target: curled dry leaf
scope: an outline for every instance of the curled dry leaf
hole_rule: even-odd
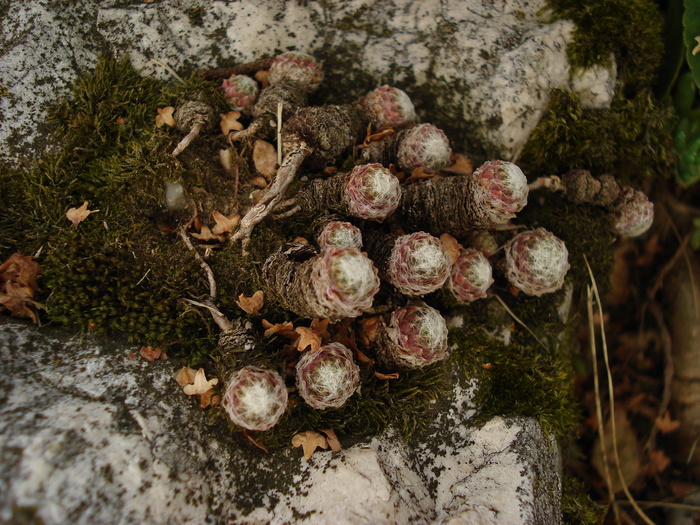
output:
[[[244,294],[240,294],[236,304],[245,312],[252,315],[258,315],[260,311],[264,304],[264,295],[262,291],[258,290],[250,297],[245,296]]]
[[[397,372],[386,374],[375,371],[374,374],[378,379],[383,380],[389,380],[398,379],[399,377],[399,373]]]
[[[460,255],[460,251],[463,247],[454,237],[444,232],[439,238],[443,246],[447,252],[450,257],[451,264],[454,264]]]
[[[210,390],[218,383],[218,378],[212,378],[211,380],[207,380],[203,367],[196,372],[193,383],[183,386],[184,393],[188,395],[199,395],[207,393]]]
[[[241,113],[237,111],[231,111],[226,114],[220,114],[221,119],[220,126],[223,134],[228,135],[232,131],[240,131],[244,129],[244,125],[237,120],[241,117]]]
[[[0,265],[0,310],[7,310],[12,316],[30,318],[37,325],[39,320],[36,310],[38,308],[44,309],[43,305],[33,300],[34,295],[39,289],[37,280],[42,267],[30,256],[23,256],[20,252],[16,252]]]
[[[265,177],[269,182],[277,171],[277,152],[275,147],[271,144],[262,140],[256,140],[253,152],[253,159],[256,171]]]
[[[333,429],[321,429],[321,432],[326,435],[327,441],[332,451],[335,452],[342,450],[342,446],[335,433]]]
[[[256,176],[258,177],[254,177],[251,181],[251,184],[257,187],[262,188],[266,188],[269,184],[268,180],[264,177],[260,176]]]
[[[256,72],[254,76],[255,80],[261,84],[261,88],[263,89],[269,86],[270,85],[269,78],[270,74],[268,70],[263,70]]]
[[[375,361],[369,357],[361,351],[355,347],[354,351],[356,359],[360,362],[370,365],[374,365]]]
[[[154,348],[150,346],[143,346],[140,350],[140,355],[150,362],[153,362],[158,359],[167,360],[168,358],[167,354],[159,347]]]
[[[379,326],[380,320],[380,316],[375,316],[360,320],[360,327],[358,331],[358,335],[360,336],[360,339],[365,346],[369,346],[370,343],[374,338]]]
[[[329,319],[322,319],[314,318],[310,324],[310,328],[316,332],[321,338],[322,342],[327,342],[330,338],[330,334],[328,330],[329,323]]]
[[[212,234],[219,235],[230,232],[237,226],[240,220],[240,216],[235,214],[227,217],[215,210],[211,213],[212,217],[216,223],[212,230]]]
[[[309,459],[318,447],[327,450],[329,446],[327,438],[318,432],[312,430],[310,431],[302,432],[294,435],[292,439],[292,445],[295,447],[303,446],[304,458]]]
[[[667,434],[672,432],[676,430],[681,426],[681,422],[677,420],[672,420],[669,412],[667,410],[662,417],[657,417],[655,421],[657,427],[662,434]]]
[[[162,127],[163,125],[167,125],[171,127],[176,127],[176,123],[172,115],[174,114],[175,108],[171,106],[163,108],[157,108],[158,115],[156,116],[155,121],[157,127]]]
[[[201,225],[199,233],[191,231],[189,233],[191,236],[199,240],[204,241],[215,240],[219,240],[219,237],[213,233],[209,227],[205,225]]]
[[[292,322],[289,322],[273,324],[263,318],[262,323],[263,327],[265,328],[264,337],[270,337],[273,335],[278,334],[285,337],[292,338],[296,338],[298,335],[294,330]]]
[[[474,170],[474,165],[468,158],[461,154],[457,153],[453,153],[450,159],[452,161],[452,165],[446,170],[453,173],[460,174],[471,175]]]
[[[71,221],[73,225],[73,227],[77,228],[78,224],[88,217],[92,213],[97,212],[101,210],[88,210],[88,201],[84,201],[84,203],[78,208],[70,208],[66,213],[67,219]]]
[[[309,347],[312,352],[317,351],[321,346],[321,336],[311,328],[302,327],[298,327],[294,330],[300,335],[296,346],[299,351],[304,351]]]
[[[200,408],[206,408],[209,406],[218,406],[220,402],[220,396],[216,394],[215,395],[213,390],[210,390],[205,393],[200,395]]]
[[[184,366],[176,372],[174,378],[178,384],[182,387],[193,384],[196,373],[196,370],[186,366]]]

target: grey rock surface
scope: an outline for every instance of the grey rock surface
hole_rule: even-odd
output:
[[[459,152],[482,147],[491,155],[511,159],[516,156],[544,111],[553,88],[572,89],[581,94],[584,105],[600,108],[609,106],[615,83],[614,68],[578,72],[573,78],[565,53],[572,39],[573,23],[566,21],[544,23],[544,0],[346,0],[340,1],[262,0],[255,2],[168,0],[155,2],[114,0],[4,0],[0,6],[0,158],[14,162],[46,147],[46,137],[40,133],[47,104],[63,94],[78,72],[93,67],[99,54],[129,54],[134,65],[147,75],[172,79],[170,69],[187,71],[224,64],[243,63],[291,49],[310,52],[326,62],[328,90],[321,90],[318,101],[345,102],[384,82],[403,87],[413,98],[422,118],[445,129]]]
[[[449,409],[436,414],[429,430],[411,447],[390,432],[336,453],[318,452],[307,462],[298,450],[290,447],[267,455],[235,436],[225,421],[198,407],[195,400],[185,395],[172,377],[177,364],[167,361],[150,362],[129,355],[135,348],[82,335],[55,334],[0,316],[0,353],[5,377],[0,390],[0,522],[21,523],[41,519],[45,524],[326,523],[560,524],[559,451],[532,419],[493,419],[480,428],[469,425],[473,410],[470,385],[456,385]]]

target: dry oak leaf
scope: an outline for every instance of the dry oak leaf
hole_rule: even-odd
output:
[[[258,315],[260,311],[264,304],[264,295],[262,291],[258,290],[250,297],[245,296],[244,294],[240,294],[236,304],[245,312],[252,315]]]
[[[286,337],[291,338],[295,338],[299,335],[294,331],[292,322],[281,323],[273,324],[263,318],[262,324],[265,329],[264,336],[266,338],[276,334]]]
[[[299,351],[304,351],[308,346],[313,353],[321,347],[321,336],[311,328],[302,327],[298,327],[294,330],[300,335],[296,346]]]
[[[655,421],[657,427],[661,433],[665,435],[674,431],[681,426],[681,422],[677,420],[671,420],[671,416],[667,410],[662,417],[663,418],[657,417]]]
[[[269,182],[277,171],[277,152],[275,147],[271,144],[262,140],[256,140],[253,152],[253,160],[256,171],[265,177]]]
[[[327,319],[322,319],[314,318],[310,324],[310,328],[316,332],[320,336],[322,341],[325,342],[330,339],[330,334],[328,328],[330,321]]]
[[[219,240],[219,237],[213,233],[209,227],[205,225],[201,225],[200,231],[199,233],[195,232],[189,232],[190,235],[195,238],[202,241]]]
[[[399,373],[397,372],[386,374],[379,372],[375,371],[374,374],[378,379],[383,380],[389,380],[398,379],[399,377]]]
[[[243,124],[238,121],[241,115],[241,113],[237,111],[231,111],[226,114],[220,114],[221,119],[220,126],[223,134],[228,135],[232,131],[242,131],[244,128]]]
[[[304,456],[308,461],[317,448],[327,450],[329,446],[327,438],[318,432],[312,430],[310,431],[302,432],[294,435],[292,439],[292,445],[295,447],[303,446]]]
[[[193,383],[183,386],[184,393],[188,395],[199,395],[207,393],[210,390],[218,383],[218,378],[212,378],[211,380],[207,380],[203,367],[196,372]]]
[[[168,357],[166,353],[159,347],[154,348],[150,346],[143,346],[140,350],[140,355],[150,362],[153,362],[158,359],[167,360]]]
[[[227,217],[215,210],[211,214],[213,219],[216,223],[212,229],[212,233],[216,235],[221,235],[225,233],[231,232],[238,224],[240,220],[240,215],[232,215]]]
[[[66,218],[72,222],[74,228],[77,228],[78,224],[88,217],[92,213],[98,212],[101,210],[88,210],[88,201],[84,201],[84,203],[78,208],[70,208],[66,213]]]
[[[474,166],[470,159],[459,153],[455,153],[449,158],[452,162],[451,166],[444,171],[448,171],[457,174],[471,175],[474,170]]]
[[[328,443],[332,451],[335,452],[342,450],[342,446],[335,433],[333,429],[321,429],[321,432],[326,435]]]
[[[454,264],[460,255],[460,251],[463,247],[454,237],[449,234],[445,233],[439,236],[439,238],[443,246],[449,255],[450,256],[451,264]]]
[[[196,370],[186,366],[184,366],[176,372],[174,378],[178,384],[182,387],[193,384],[196,373]]]
[[[5,262],[0,265],[0,287],[5,283],[11,281],[15,282],[23,287],[27,287],[34,292],[39,290],[37,281],[39,273],[41,272],[41,266],[35,261],[33,256],[24,256],[20,252],[16,252],[9,257]]]
[[[158,115],[156,116],[155,121],[157,127],[162,127],[163,125],[167,125],[171,127],[176,127],[176,123],[172,115],[174,114],[175,108],[171,106],[163,108],[157,108]]]

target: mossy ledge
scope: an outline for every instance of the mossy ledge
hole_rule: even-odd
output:
[[[18,249],[31,254],[41,249],[40,261],[46,270],[41,280],[42,296],[50,310],[44,316],[52,325],[75,325],[100,332],[125,331],[134,342],[165,347],[172,357],[213,370],[219,355],[216,346],[218,330],[207,314],[184,304],[180,298],[206,298],[207,285],[203,271],[173,231],[180,217],[167,214],[161,202],[164,182],[182,182],[188,191],[203,195],[211,208],[224,213],[234,213],[241,204],[232,194],[233,182],[218,162],[218,150],[226,147],[225,136],[210,136],[195,141],[177,160],[170,154],[181,136],[175,129],[154,127],[157,108],[172,105],[195,93],[202,93],[222,113],[227,111],[217,86],[192,77],[183,84],[159,82],[141,77],[125,59],[103,59],[94,71],[78,78],[72,95],[50,111],[55,149],[48,155],[20,168],[0,167],[0,257],[5,258]],[[494,290],[546,344],[544,348],[523,328],[513,325],[511,345],[507,347],[489,337],[483,329],[495,326],[494,321],[511,324],[504,310],[490,299],[454,310],[467,318],[466,328],[452,330],[451,342],[456,345],[449,360],[417,371],[401,373],[398,380],[380,380],[367,365],[362,365],[362,387],[343,408],[319,412],[311,409],[293,395],[294,402],[275,430],[255,436],[270,447],[287,447],[293,433],[314,428],[334,428],[346,443],[394,425],[409,439],[447,400],[454,369],[465,378],[478,378],[481,384],[476,399],[480,409],[475,424],[495,414],[533,416],[564,443],[575,427],[579,416],[571,385],[572,376],[566,327],[556,314],[564,293],[551,294],[541,299],[510,296],[503,281]],[[551,195],[534,200],[518,222],[550,228],[566,241],[574,240],[570,280],[576,296],[585,278],[581,254],[586,253],[600,276],[608,272],[612,246],[606,217],[592,207],[574,207]],[[248,295],[261,287],[259,269],[268,251],[299,234],[311,238],[308,223],[295,219],[283,223],[266,220],[253,232],[251,256],[243,258],[236,246],[215,250],[209,261],[219,283],[219,308],[231,318],[242,314],[234,302],[240,292]],[[87,200],[96,212],[74,229],[65,216],[66,210]],[[283,369],[282,341],[274,336],[265,343],[265,359]],[[271,322],[300,321],[268,303],[261,316]],[[230,428],[222,411],[211,410],[211,419],[220,422],[222,433]],[[444,296],[434,293],[427,302],[445,310]],[[261,317],[250,316],[255,328],[262,331]],[[246,166],[241,166],[241,185],[247,178]],[[247,441],[239,429],[235,429],[244,445]]]

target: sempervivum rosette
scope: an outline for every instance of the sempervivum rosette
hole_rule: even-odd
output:
[[[359,367],[354,363],[352,352],[346,347],[339,343],[331,343],[321,347],[316,351],[307,351],[303,353],[296,367],[296,382],[299,393],[306,403],[313,408],[321,410],[329,408],[337,408],[343,405],[356,390],[359,383]]]
[[[381,221],[393,213],[399,205],[401,193],[401,189],[398,179],[385,168],[379,164],[374,163],[356,166],[347,178],[344,191],[349,215],[356,217],[370,220]]]
[[[421,168],[428,173],[435,173],[449,165],[452,152],[447,138],[444,132],[431,124],[420,124],[404,132],[398,144],[397,153],[397,162],[400,169],[411,171],[417,168]]]
[[[645,232],[651,227],[654,217],[654,207],[653,203],[649,201],[646,195],[640,191],[629,187],[624,187],[616,203],[611,207],[614,215],[614,228],[617,234],[622,236],[631,237],[639,236]]]
[[[322,250],[331,247],[354,248],[362,248],[362,235],[360,229],[346,221],[331,220],[325,223],[317,235],[317,243]]]
[[[568,251],[563,241],[543,228],[521,232],[508,242],[505,247],[506,277],[513,286],[528,295],[537,296],[559,290],[562,286],[569,267],[568,256]]]
[[[413,122],[416,117],[414,105],[407,94],[403,91],[397,88],[384,85],[367,94],[362,101],[363,106],[375,128],[390,127],[397,129],[405,127]]]
[[[445,358],[447,354],[448,338],[448,330],[444,319],[438,310],[420,302],[396,310],[392,313],[388,324],[382,323],[378,339],[375,346],[378,362],[387,369],[412,369],[427,366]]]
[[[255,103],[259,94],[259,89],[256,81],[250,77],[243,75],[232,75],[231,77],[223,81],[222,88],[227,102],[230,108],[234,110],[240,111],[244,110],[249,111]]]
[[[481,251],[472,248],[462,249],[452,268],[447,283],[447,287],[460,302],[467,303],[486,297],[488,289],[493,282],[492,271],[491,264]]]
[[[279,374],[269,369],[252,366],[246,366],[235,372],[228,382],[222,401],[222,405],[234,423],[246,429],[263,431],[272,428],[279,420],[286,409],[288,398],[287,390],[283,380]]]
[[[493,224],[504,224],[527,204],[528,191],[527,180],[520,168],[514,164],[506,161],[495,160],[487,162],[474,171],[471,177],[474,181],[473,186],[474,203],[483,207],[483,213],[490,219]]]
[[[319,254],[314,254],[313,248],[303,245],[294,245],[289,248],[273,253],[267,260],[263,268],[263,278],[272,297],[277,299],[281,306],[303,317],[335,320],[358,316],[371,307],[374,296],[379,289],[379,280],[377,270],[369,259],[356,248],[329,247]]]
[[[312,92],[316,90],[323,79],[323,71],[319,62],[311,55],[299,52],[287,52],[276,56],[270,68],[270,74],[269,79],[271,86],[283,82],[293,82],[305,85],[308,92]]]
[[[388,279],[400,292],[410,296],[421,296],[436,290],[442,287],[450,273],[450,258],[443,245],[439,239],[424,232],[417,232],[397,237],[395,241],[388,261],[387,270]]]

